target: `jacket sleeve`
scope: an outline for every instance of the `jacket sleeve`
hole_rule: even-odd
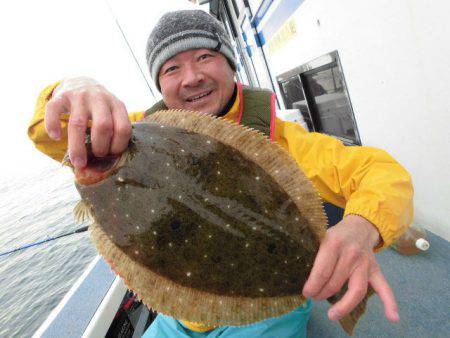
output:
[[[34,115],[28,127],[28,136],[38,150],[57,161],[62,161],[63,158],[67,150],[67,129],[69,118],[69,114],[62,114],[61,119],[61,125],[62,129],[61,138],[59,141],[55,141],[50,138],[46,132],[44,120],[47,102],[51,99],[53,90],[55,89],[60,82],[59,81],[47,87],[40,93],[35,109]],[[129,113],[130,121],[135,122],[141,120],[144,116],[144,112]]]
[[[376,148],[360,146],[344,146],[339,140],[323,134],[306,132],[298,123],[287,122],[276,119],[275,140],[283,146],[295,159],[306,175],[310,179],[322,198],[330,203],[346,209],[344,215],[355,214],[364,217],[376,226],[383,240],[383,247],[389,246],[409,225],[412,221],[413,215],[413,188],[410,174],[386,152]]]

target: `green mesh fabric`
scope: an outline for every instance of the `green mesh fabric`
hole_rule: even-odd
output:
[[[241,124],[261,132],[268,136],[270,135],[271,109],[271,97],[272,93],[268,90],[244,86],[243,91],[243,105],[244,109]],[[148,116],[156,111],[168,109],[162,100],[155,104],[145,112],[145,116]]]

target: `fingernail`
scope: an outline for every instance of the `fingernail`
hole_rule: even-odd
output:
[[[393,316],[393,320],[394,322],[398,322],[400,319],[399,314],[398,312],[394,312]]]
[[[51,139],[52,138],[54,140],[59,140],[60,138],[60,133],[56,131],[52,130],[49,130],[48,133]]]
[[[311,296],[311,294],[310,290],[308,290],[305,286],[302,291],[303,296],[304,296],[308,298],[312,297]]]
[[[72,159],[71,160],[72,165],[78,168],[80,168],[84,167],[85,164],[83,159],[80,157],[74,157],[76,158]]]
[[[329,319],[333,321],[335,321],[339,319],[338,316],[337,312],[334,310],[329,310],[328,315]]]

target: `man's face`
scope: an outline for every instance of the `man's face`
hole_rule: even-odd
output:
[[[164,102],[169,109],[185,109],[197,111],[212,115],[218,115],[224,108],[230,99],[233,93],[235,84],[234,79],[234,73],[224,56],[220,53],[207,49],[195,49],[179,53],[167,61],[161,68],[159,74],[159,81]]]

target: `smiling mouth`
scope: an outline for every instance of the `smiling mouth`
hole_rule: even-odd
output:
[[[187,102],[195,102],[200,100],[205,97],[209,96],[212,92],[213,91],[208,91],[210,92],[206,92],[196,96],[189,98],[186,99]]]

